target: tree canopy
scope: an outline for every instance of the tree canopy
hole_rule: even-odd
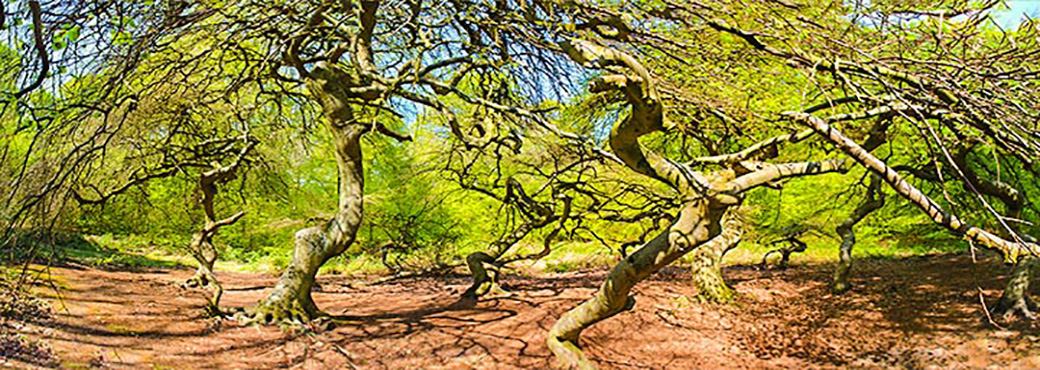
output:
[[[699,291],[710,302],[732,297],[719,269],[724,255],[753,234],[774,238],[785,265],[791,253],[807,249],[803,240],[811,228],[836,229],[839,261],[832,289],[847,292],[857,226],[879,212],[998,253],[1016,271],[995,311],[1034,317],[1027,290],[1036,252],[1036,180],[1040,166],[1040,25],[1030,20],[1008,30],[993,18],[1005,5],[998,1],[736,1],[374,0],[221,1],[147,0],[78,2],[29,0],[5,2],[0,23],[6,38],[0,49],[0,138],[0,178],[7,186],[0,220],[6,225],[3,243],[15,247],[25,229],[61,229],[89,233],[142,234],[196,260],[200,268],[188,285],[213,287],[209,313],[259,324],[297,324],[334,319],[312,299],[318,273],[335,260],[378,261],[385,274],[379,281],[469,269],[474,283],[462,296],[474,300],[499,291],[500,270],[519,261],[544,259],[565,243],[591,245],[614,257],[614,267],[594,296],[562,315],[548,333],[547,344],[563,367],[592,368],[579,340],[583,329],[635,307],[634,285],[690,253]],[[222,309],[214,264],[220,255],[231,259],[270,258],[282,276],[264,299],[235,313]],[[775,191],[790,192],[803,204],[784,214]],[[823,209],[841,213],[821,222]]]

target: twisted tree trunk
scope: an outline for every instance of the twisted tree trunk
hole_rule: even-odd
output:
[[[513,203],[526,220],[511,232],[491,244],[486,252],[475,252],[466,257],[466,263],[472,274],[473,284],[462,294],[464,298],[474,299],[490,293],[505,293],[498,284],[499,270],[501,263],[500,258],[531,232],[546,226],[553,222],[559,217],[553,214],[553,210],[540,204],[527,195],[520,183],[511,177],[507,181],[507,193],[503,201],[508,204]],[[569,201],[566,206],[569,210]]]
[[[688,204],[681,210],[679,218],[666,230],[617,264],[612,270],[599,290],[593,297],[561,316],[548,333],[547,344],[563,366],[571,368],[586,369],[594,368],[578,346],[580,334],[585,328],[633,307],[635,303],[634,297],[629,296],[630,290],[636,283],[674,261],[689,251],[721,233],[720,222],[729,206],[705,199],[701,199]]]
[[[350,81],[356,80],[343,71],[320,62],[307,80],[307,86],[313,96],[321,103],[326,125],[333,140],[339,177],[338,209],[335,215],[322,225],[301,230],[295,234],[293,258],[272,291],[254,310],[252,319],[270,323],[287,321],[294,322],[304,322],[322,315],[310,295],[319,268],[330,259],[343,253],[354,241],[362,220],[363,206],[363,161],[361,149],[361,136],[371,128],[356,120],[352,109],[347,100]]]
[[[1025,255],[1016,263],[1011,272],[1011,277],[1005,287],[1001,296],[990,312],[991,316],[1007,320],[1017,318],[1034,321],[1037,317],[1035,313],[1036,307],[1029,294],[1030,283],[1038,264],[1036,258],[1031,255]],[[1020,220],[1025,203],[1019,191],[1005,182],[980,177],[969,162],[967,157],[974,145],[965,145],[960,148],[952,158],[957,167],[964,176],[966,182],[965,186],[969,192],[975,192],[998,199],[1004,206],[1004,212],[1008,219]],[[1007,223],[1006,236],[1034,241],[1032,237],[1021,233],[1017,223]]]
[[[188,250],[199,265],[195,274],[184,283],[185,287],[209,287],[213,292],[207,304],[207,311],[210,315],[219,316],[223,314],[219,307],[219,303],[223,293],[223,289],[214,272],[214,264],[219,255],[212,243],[212,238],[220,227],[230,225],[245,215],[245,212],[240,212],[235,215],[220,221],[207,221],[203,228],[196,232],[188,246]]]
[[[991,309],[990,315],[1006,320],[1010,320],[1016,318],[1028,320],[1036,320],[1037,316],[1035,312],[1037,309],[1036,303],[1032,300],[1028,293],[1031,279],[1035,273],[1038,263],[1037,258],[1028,255],[1022,257],[1014,267],[1010,278],[1000,298]]]
[[[218,256],[218,252],[212,243],[212,239],[221,227],[232,225],[245,215],[244,211],[222,220],[217,220],[214,203],[218,190],[217,185],[230,181],[236,177],[236,173],[245,158],[255,146],[257,142],[247,136],[243,137],[245,144],[231,164],[225,166],[217,165],[214,169],[201,173],[199,179],[199,188],[202,193],[201,203],[204,211],[205,221],[203,227],[194,234],[188,246],[188,250],[199,266],[194,276],[186,281],[184,285],[188,287],[208,287],[214,291],[208,302],[207,309],[210,315],[219,316],[224,314],[219,307],[219,302],[224,290],[214,274],[214,264]]]
[[[853,246],[856,242],[855,238],[854,227],[867,216],[884,205],[884,193],[880,190],[881,180],[877,175],[871,175],[867,193],[864,199],[851,214],[836,227],[836,232],[842,239],[839,249],[839,262],[835,270],[832,290],[837,293],[846,292],[851,286],[849,280],[853,262],[851,255]]]
[[[691,251],[717,239],[721,242],[734,238],[737,231],[722,230],[721,222],[731,207],[739,205],[743,192],[762,185],[786,178],[847,170],[847,162],[840,160],[779,164],[765,164],[757,171],[732,179],[732,171],[721,171],[713,176],[711,181],[704,179],[701,195],[690,194],[691,199],[682,207],[678,218],[669,228],[625,258],[614,267],[597,293],[591,298],[563,315],[550,330],[546,343],[564,367],[586,369],[594,368],[580,349],[578,342],[581,333],[585,328],[633,307],[636,300],[628,295],[632,287],[638,282]],[[691,171],[692,178],[704,178]]]
[[[723,232],[707,243],[695,249],[692,256],[692,270],[693,282],[698,291],[696,296],[700,301],[710,303],[724,303],[732,300],[736,295],[735,291],[727,285],[721,274],[722,260],[726,253],[736,247],[741,240],[743,232],[739,221],[735,216],[731,216],[725,221]]]
[[[603,69],[609,67],[610,74],[592,80],[590,92],[621,91],[631,108],[629,115],[615,124],[608,139],[611,149],[624,164],[637,173],[669,185],[686,199],[677,219],[666,230],[625,258],[614,267],[599,290],[593,297],[561,316],[550,330],[546,344],[564,367],[588,369],[593,367],[579,347],[579,336],[585,328],[633,307],[635,302],[628,294],[636,283],[722,233],[721,221],[731,207],[740,205],[744,191],[789,177],[845,170],[845,160],[780,164],[750,163],[741,165],[740,177],[732,168],[705,175],[642,146],[639,142],[640,137],[652,132],[664,130],[664,106],[658,97],[653,78],[645,68],[631,56],[616,50],[580,40],[570,40],[559,45],[573,60],[589,68]],[[620,68],[626,69],[628,74],[616,74]]]

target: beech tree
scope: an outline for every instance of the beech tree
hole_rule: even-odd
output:
[[[257,144],[255,140],[247,136],[242,136],[242,143],[237,155],[227,164],[214,163],[213,168],[200,173],[198,180],[198,185],[202,198],[200,202],[204,212],[204,224],[192,237],[187,247],[189,252],[199,265],[195,274],[185,282],[185,286],[192,287],[210,287],[214,292],[209,302],[208,309],[213,315],[222,315],[219,303],[223,290],[214,272],[214,264],[218,257],[218,251],[214,246],[212,240],[221,227],[232,225],[246,215],[244,211],[238,212],[226,218],[218,218],[214,209],[214,201],[219,190],[218,185],[225,184],[234,179],[250,153]]]
[[[706,174],[694,171],[687,166],[667,159],[641,145],[637,139],[649,133],[665,129],[665,110],[651,74],[632,55],[586,41],[565,41],[562,46],[575,61],[589,68],[619,67],[624,69],[609,69],[611,73],[594,79],[590,84],[590,92],[621,91],[631,108],[629,115],[615,124],[609,139],[611,149],[630,169],[647,177],[667,184],[677,191],[685,200],[678,217],[666,230],[625,258],[613,268],[600,289],[593,297],[561,316],[548,334],[547,344],[564,366],[583,368],[592,366],[578,346],[578,340],[582,331],[589,326],[633,308],[635,301],[628,293],[636,283],[693,250],[708,243],[729,244],[740,235],[731,218],[727,218],[731,208],[739,205],[744,191],[786,178],[847,170],[845,160],[838,159],[809,162],[774,164],[763,162],[744,161],[734,167]]]
[[[670,29],[672,36],[714,31],[735,37],[761,56],[784,61],[789,67],[806,72],[810,86],[824,101],[808,108],[772,114],[810,128],[819,138],[864,167],[937,224],[975,245],[1000,252],[1009,264],[1037,252],[1037,245],[1009,230],[1004,219],[995,212],[990,212],[1010,239],[972,225],[942,205],[916,187],[871,151],[878,148],[868,139],[862,146],[835,126],[848,123],[848,130],[863,132],[864,125],[854,124],[889,117],[920,135],[935,160],[953,164],[949,148],[972,137],[984,141],[1031,169],[1039,147],[1030,128],[1038,103],[1031,97],[1035,73],[1028,67],[1036,55],[1023,51],[1028,47],[1002,40],[1024,37],[1032,40],[1036,30],[1029,24],[1012,34],[981,27],[991,3],[978,8],[926,10],[929,4],[853,4],[853,8],[830,3],[827,8],[778,2],[746,5],[666,2],[646,5],[621,6],[613,11],[643,14],[689,31],[683,33]],[[589,68],[603,69],[606,73],[591,84],[591,91],[622,90],[631,107],[628,116],[616,123],[610,138],[611,148],[634,170],[687,192],[691,189],[717,189],[721,195],[685,195],[691,199],[669,230],[617,265],[596,296],[563,315],[549,333],[548,344],[564,366],[584,368],[593,366],[580,350],[578,339],[583,329],[632,307],[633,299],[627,295],[632,285],[684,253],[720,235],[726,235],[722,215],[740,199],[730,199],[750,187],[802,172],[773,172],[748,168],[745,175],[732,180],[700,181],[695,172],[644,148],[637,139],[644,134],[671,128],[653,87],[662,83],[632,55],[585,41],[567,43],[573,59]],[[589,36],[624,45],[638,45],[654,36],[679,44],[683,41],[658,33],[630,38]],[[658,42],[656,48],[674,58],[684,58],[683,48]],[[906,24],[891,20],[900,14],[923,18],[919,22]],[[963,171],[953,165],[954,181],[966,181]],[[949,15],[963,15],[968,19],[955,21],[939,19]],[[943,37],[936,37],[939,28],[948,26]],[[837,110],[833,114],[818,116],[821,110]],[[831,169],[824,165],[812,165],[817,169]],[[764,180],[749,184],[740,180]],[[994,99],[1012,104],[993,104]],[[629,34],[640,34],[635,26]],[[738,182],[751,186],[733,186]]]
[[[374,133],[401,142],[410,140],[407,124],[418,116],[435,116],[446,141],[457,141],[463,151],[520,151],[534,133],[554,138],[546,148],[575,151],[529,168],[538,175],[499,176],[486,187],[460,175],[462,187],[491,196],[520,215],[488,249],[466,258],[475,280],[467,295],[476,297],[495,289],[495,268],[513,260],[507,256],[519,241],[541,228],[556,226],[544,239],[545,251],[559,233],[575,234],[589,218],[610,222],[637,219],[669,222],[655,237],[622,243],[621,258],[592,297],[561,316],[547,335],[547,345],[565,367],[592,368],[579,345],[583,329],[635,307],[631,291],[637,283],[688,253],[695,253],[697,283],[702,293],[721,301],[731,294],[720,276],[721,257],[741,239],[743,230],[735,213],[748,191],[762,187],[778,188],[792,178],[847,171],[856,163],[869,172],[866,199],[837,229],[842,238],[835,290],[847,289],[854,226],[881,203],[884,184],[935,223],[972,244],[993,250],[1018,267],[999,308],[1022,312],[1031,307],[1024,289],[1037,245],[1017,223],[1027,216],[1009,187],[974,173],[970,161],[957,155],[955,147],[975,145],[992,150],[1023,171],[1036,175],[1040,146],[1035,128],[1040,103],[1037,99],[1039,45],[1035,23],[1008,32],[987,24],[987,13],[998,5],[891,1],[813,3],[718,1],[642,1],[621,3],[573,1],[294,1],[245,0],[229,4],[218,1],[166,1],[152,9],[136,2],[84,8],[56,2],[45,12],[35,0],[25,5],[39,21],[21,31],[38,41],[49,16],[55,32],[78,22],[94,26],[96,39],[110,40],[114,53],[103,52],[97,78],[73,81],[95,105],[73,100],[46,109],[74,111],[60,118],[66,124],[39,130],[55,141],[72,131],[56,171],[38,160],[40,186],[18,203],[15,219],[56,189],[79,191],[86,187],[75,179],[97,173],[108,141],[140,104],[184,82],[250,120],[295,118],[319,122],[332,144],[338,182],[333,216],[295,234],[292,259],[273,289],[247,315],[248,321],[265,323],[302,322],[324,316],[310,294],[321,266],[356,244],[364,216],[364,138]],[[623,181],[670,194],[654,197],[636,217],[600,206],[623,187],[601,187],[568,170],[600,179],[599,169],[617,164],[630,176]],[[938,185],[963,183],[986,212],[974,212],[963,203],[926,193],[894,163],[908,159],[929,161]],[[596,110],[615,108],[604,130],[574,134],[557,111],[572,86],[586,82],[588,93],[568,102]],[[223,219],[208,209],[198,245],[201,265],[209,263],[210,230],[239,218]],[[242,160],[207,165],[199,182],[204,195]],[[734,89],[718,88],[736,80],[773,89],[733,100]],[[49,98],[32,92],[47,83],[21,77],[29,86],[12,94],[14,102]],[[102,121],[95,132],[78,132],[82,116]],[[52,66],[45,49],[37,49],[43,76]],[[1004,213],[989,205],[992,198],[1004,203]],[[29,114],[47,111],[29,105],[21,106]]]

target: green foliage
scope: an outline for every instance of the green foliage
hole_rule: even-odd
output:
[[[301,228],[317,225],[334,213],[338,180],[329,135],[315,126],[319,113],[299,84],[249,80],[266,72],[235,57],[260,53],[264,48],[203,26],[168,42],[171,47],[142,55],[136,73],[127,78],[105,114],[79,112],[36,120],[7,109],[0,118],[0,139],[4,140],[0,179],[22,179],[12,199],[30,199],[26,189],[46,187],[59,153],[73,152],[80,143],[107,142],[64,186],[84,190],[117,188],[130,174],[166,159],[171,154],[141,143],[163,143],[165,147],[179,148],[247,132],[261,140],[256,159],[236,180],[220,185],[215,213],[225,216],[244,210],[247,215],[214,238],[223,259],[247,269],[281,269],[290,261],[294,235]],[[470,182],[501,192],[504,179],[514,177],[533,190],[541,179],[535,173],[558,143],[523,125],[506,126],[504,115],[445,96],[442,101],[466,123],[480,123],[490,134],[523,138],[518,154],[501,147],[477,153],[457,150],[444,116],[422,108],[405,114],[375,113],[373,119],[396,131],[410,133],[415,141],[400,143],[374,133],[365,136],[365,221],[353,248],[324,268],[329,273],[373,273],[459,263],[466,254],[483,249],[516,226],[507,206],[465,187]],[[631,51],[684,100],[669,101],[669,121],[677,129],[643,138],[643,144],[677,161],[738,150],[761,139],[800,128],[775,119],[778,112],[806,107],[832,97],[839,76],[791,68],[781,59],[761,57],[742,38],[708,28],[653,21],[640,25],[679,40],[696,40],[697,50],[677,59],[656,45],[633,45]],[[37,219],[30,226],[43,226],[49,221],[96,238],[45,243],[33,236],[19,236],[22,247],[8,250],[8,259],[25,259],[33,253],[50,253],[101,264],[156,265],[151,256],[183,256],[184,247],[203,221],[196,176],[206,168],[193,167],[134,186],[101,205],[47,205],[61,216]],[[749,195],[743,207],[750,229],[737,255],[757,256],[794,226],[816,230],[804,236],[813,259],[832,260],[838,243],[833,228],[855,207],[863,193],[863,171],[857,169],[846,175],[828,175],[786,182],[782,190],[758,189]],[[781,21],[796,11],[764,2],[733,8],[721,15],[734,26],[767,33],[783,33],[785,43],[805,52],[842,59],[819,37],[834,36],[856,48],[923,58],[945,41],[920,34],[948,34],[965,25],[931,19],[902,23],[900,32],[852,22],[850,18],[874,18],[907,4],[897,1],[806,3],[803,10],[817,23],[840,26],[849,35],[788,34]],[[890,192],[886,206],[857,226],[857,255],[881,256],[963,250],[967,247]],[[665,225],[658,221],[616,222],[590,220],[560,236],[543,268],[552,272],[605,264],[619,257],[618,246],[643,239]],[[612,125],[629,113],[616,92],[605,94],[578,93],[570,102],[539,102],[559,128],[592,138],[604,148]],[[41,106],[52,106],[62,99],[106,93],[106,78],[119,71],[115,62],[80,76],[67,76],[50,91],[38,91],[25,99]],[[891,128],[892,145],[877,152],[892,163],[927,163],[935,149],[918,135],[920,128],[906,123]],[[985,144],[971,160],[1032,196],[1040,192],[1033,175]],[[989,220],[986,207],[953,182],[935,184],[912,180],[936,199],[951,199],[969,220]],[[460,90],[520,96],[523,76],[504,70],[458,81]],[[627,182],[645,185],[666,204],[672,191],[621,167],[604,164],[591,181],[605,181],[604,192],[618,194]],[[105,43],[118,48],[130,48],[145,19],[119,15],[106,20]],[[16,90],[22,68],[22,46],[0,45],[0,89],[6,94]],[[56,52],[80,46],[93,35],[79,25],[63,25],[50,32],[50,45]],[[811,140],[784,148],[777,161],[797,161],[837,156]],[[540,250],[548,229],[530,234],[513,253],[526,254]],[[864,137],[870,125],[855,121],[840,128],[858,141]],[[983,28],[977,41],[984,46],[1002,42],[1003,33]],[[11,221],[20,203],[0,208],[0,221]],[[448,171],[471,164],[463,182]],[[109,136],[91,137],[92,128],[114,128]],[[948,128],[938,127],[937,137],[956,136]],[[1036,210],[1029,206],[1022,218],[1035,220]],[[641,4],[652,9],[667,4],[651,0]],[[934,2],[913,2],[926,8],[942,6]],[[625,2],[607,2],[602,6],[623,8]],[[551,201],[545,192],[534,195],[539,201]],[[1000,229],[993,221],[982,221],[988,229]],[[16,17],[9,27],[28,26]],[[41,131],[53,134],[48,141],[39,139]],[[503,160],[487,159],[504,152]]]

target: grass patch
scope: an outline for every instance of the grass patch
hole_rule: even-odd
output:
[[[137,267],[174,267],[184,265],[180,257],[173,256],[164,252],[164,248],[156,248],[155,244],[148,243],[146,238],[134,236],[116,237],[110,234],[95,236],[85,236],[66,231],[32,230],[17,230],[7,249],[7,263],[12,264],[27,261],[38,263],[45,261],[69,261],[96,267],[130,268]]]

